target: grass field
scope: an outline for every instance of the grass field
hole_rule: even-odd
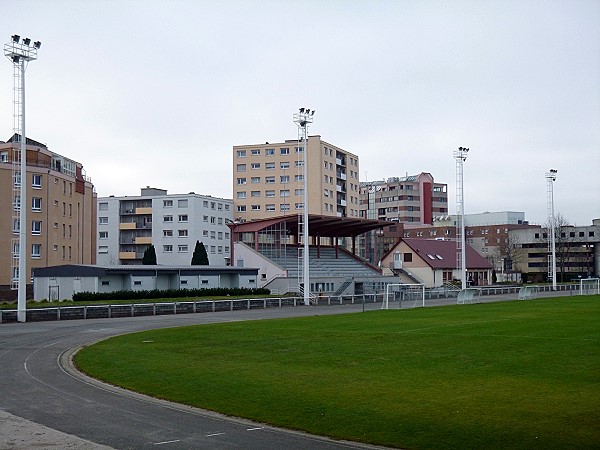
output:
[[[600,295],[459,306],[380,311],[344,315],[228,323],[152,331],[116,337],[84,349],[76,355],[76,365],[93,376],[150,395],[275,425],[333,437],[404,448],[598,448],[600,444]]]

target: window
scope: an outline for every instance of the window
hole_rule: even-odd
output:
[[[211,254],[215,254],[216,247],[213,245],[211,246],[210,247],[210,252]]]
[[[229,232],[225,232],[224,234],[224,238],[227,239],[229,239],[230,235],[229,236]]]
[[[275,204],[266,204],[265,206],[265,210],[268,211],[275,211]]]
[[[110,285],[110,281],[104,280],[102,282],[101,280],[101,285],[104,286],[108,286]]]
[[[188,230],[186,229],[180,229],[182,230],[178,230],[178,237],[188,237]]]
[[[237,156],[238,158],[242,158],[246,157],[246,150],[238,150],[237,152]]]
[[[304,161],[298,160],[296,161],[295,162],[295,167],[302,167],[304,165],[303,162]]]
[[[223,239],[223,232],[218,232],[218,239],[221,240]]]
[[[265,169],[268,170],[274,170],[275,168],[275,163],[273,162],[267,162],[265,165]]]
[[[98,204],[99,208],[98,207],[99,211],[107,211],[108,209],[108,203],[106,202],[102,202]],[[58,201],[54,200],[56,201],[54,203],[56,207],[58,205]]]
[[[173,230],[171,229],[167,229],[163,230],[163,237],[173,237]]]
[[[290,151],[289,153],[289,148],[280,148],[280,155],[289,155]]]
[[[168,253],[172,252],[173,250],[173,246],[171,245],[163,245],[163,252]]]
[[[295,175],[295,181],[300,182],[298,181],[302,181],[304,180],[304,176],[302,175]]]
[[[237,208],[237,212],[246,212],[246,206],[244,205],[238,205]]]
[[[247,181],[246,178],[237,178],[237,185],[245,185]]]
[[[187,208],[188,206],[188,200],[186,199],[179,199],[178,202],[178,208]]]
[[[251,197],[260,197],[261,195],[261,191],[251,191]]]
[[[265,197],[275,197],[275,190],[266,190],[265,193]]]
[[[209,217],[208,215],[204,215],[203,218],[203,222],[207,222],[209,221]]]
[[[188,284],[188,280],[182,280],[180,281],[181,285],[186,285]]]
[[[241,191],[237,192],[237,198],[240,199],[245,199],[246,197],[246,192],[244,191]]]
[[[188,245],[178,245],[178,252],[181,253],[187,253],[188,251]]]
[[[290,195],[290,190],[280,190],[280,197],[289,197]]]
[[[275,182],[275,178],[274,176],[270,176],[265,178],[265,184],[274,184]]]
[[[168,223],[173,222],[173,216],[171,215],[167,215],[163,216],[163,222],[167,222]]]
[[[210,223],[213,224],[217,223],[215,222],[215,218],[216,217],[212,216],[211,217]]]
[[[42,175],[38,174],[33,174],[32,179],[32,187],[35,188],[41,188],[42,186]]]
[[[108,217],[99,217],[99,224],[108,224]]]
[[[251,155],[256,156],[260,155],[260,149],[252,149],[251,151]]]
[[[295,189],[295,195],[298,196],[303,196],[304,194],[304,189]]]
[[[216,237],[216,233],[215,231],[211,231],[211,239],[215,239]]]
[[[265,151],[265,155],[268,156],[273,156],[275,153],[275,149],[266,149]]]
[[[290,204],[287,204],[283,203],[285,204],[280,204],[280,211],[289,211],[290,209]]]
[[[178,216],[178,220],[181,224],[181,222],[188,222],[188,215],[186,214],[181,214]]]
[[[302,203],[295,203],[295,208],[296,210],[300,210],[304,208],[304,204]]]
[[[254,184],[262,182],[261,181],[261,177],[252,177],[251,179],[251,183],[255,183]]]
[[[41,244],[32,244],[31,249],[31,257],[34,258],[40,258],[41,256]]]
[[[246,164],[237,164],[236,169],[237,172],[245,172],[246,170]]]
[[[203,207],[208,208],[208,201],[204,200],[206,201],[203,201]]]
[[[35,235],[40,235],[42,230],[42,222],[40,221],[32,221],[32,234]]]
[[[99,246],[98,248],[98,252],[101,254],[107,254],[108,252],[108,246]],[[54,245],[53,248],[54,251],[58,251],[58,245]]]
[[[8,162],[8,153],[7,151],[4,151],[0,152],[0,162],[4,162],[4,163]]]
[[[259,163],[252,163],[251,165],[251,169],[254,170],[260,169],[261,164]]]
[[[285,184],[290,182],[290,176],[288,175],[283,175],[285,176],[280,176],[280,183]]]
[[[261,210],[261,206],[259,205],[251,205],[251,210],[254,211],[259,211]]]
[[[134,280],[133,284],[135,285],[133,286],[140,286],[142,285],[142,281],[140,280]]]
[[[208,230],[203,230],[203,237],[208,237]]]
[[[290,167],[290,163],[288,162],[280,162],[280,169],[289,169]]]
[[[223,225],[223,219],[222,217],[218,217],[217,220],[218,225]]]
[[[163,200],[163,206],[164,208],[168,208],[173,207],[173,201],[171,200]]]
[[[99,239],[108,239],[108,231],[100,231],[99,234]]]
[[[42,210],[42,199],[40,198],[33,197],[32,200],[32,211],[39,212]]]

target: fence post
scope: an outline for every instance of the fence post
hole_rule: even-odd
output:
[[[61,308],[59,307],[57,307],[57,320],[60,321],[60,312]]]

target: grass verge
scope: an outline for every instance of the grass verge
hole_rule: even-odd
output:
[[[215,324],[144,332],[116,337],[85,348],[75,356],[78,367],[90,375],[125,388],[174,401],[276,425],[333,437],[404,448],[597,448],[600,440],[600,295],[408,310],[393,310],[344,315]]]

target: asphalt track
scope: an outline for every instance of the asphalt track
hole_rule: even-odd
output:
[[[282,429],[154,399],[109,386],[81,375],[71,366],[70,357],[80,347],[111,336],[144,330],[189,325],[289,317],[361,312],[363,305],[352,305],[261,309],[240,311],[127,318],[17,323],[0,325],[0,449],[27,449],[31,448],[82,449],[224,449],[336,449],[377,448],[350,442],[338,441]],[[513,295],[482,298],[484,302],[515,299]],[[441,299],[428,305],[455,303],[455,299]],[[379,309],[382,304],[369,304],[366,309]]]
[[[103,448],[126,449],[186,449],[195,448],[218,449],[246,448],[257,449],[328,449],[375,448],[350,442],[341,442],[297,432],[285,430],[154,399],[111,387],[81,375],[70,364],[70,356],[79,347],[111,336],[149,329],[221,322],[343,313],[362,311],[362,304],[326,307],[304,307],[130,318],[17,323],[0,325],[0,449],[48,448],[95,449]]]

